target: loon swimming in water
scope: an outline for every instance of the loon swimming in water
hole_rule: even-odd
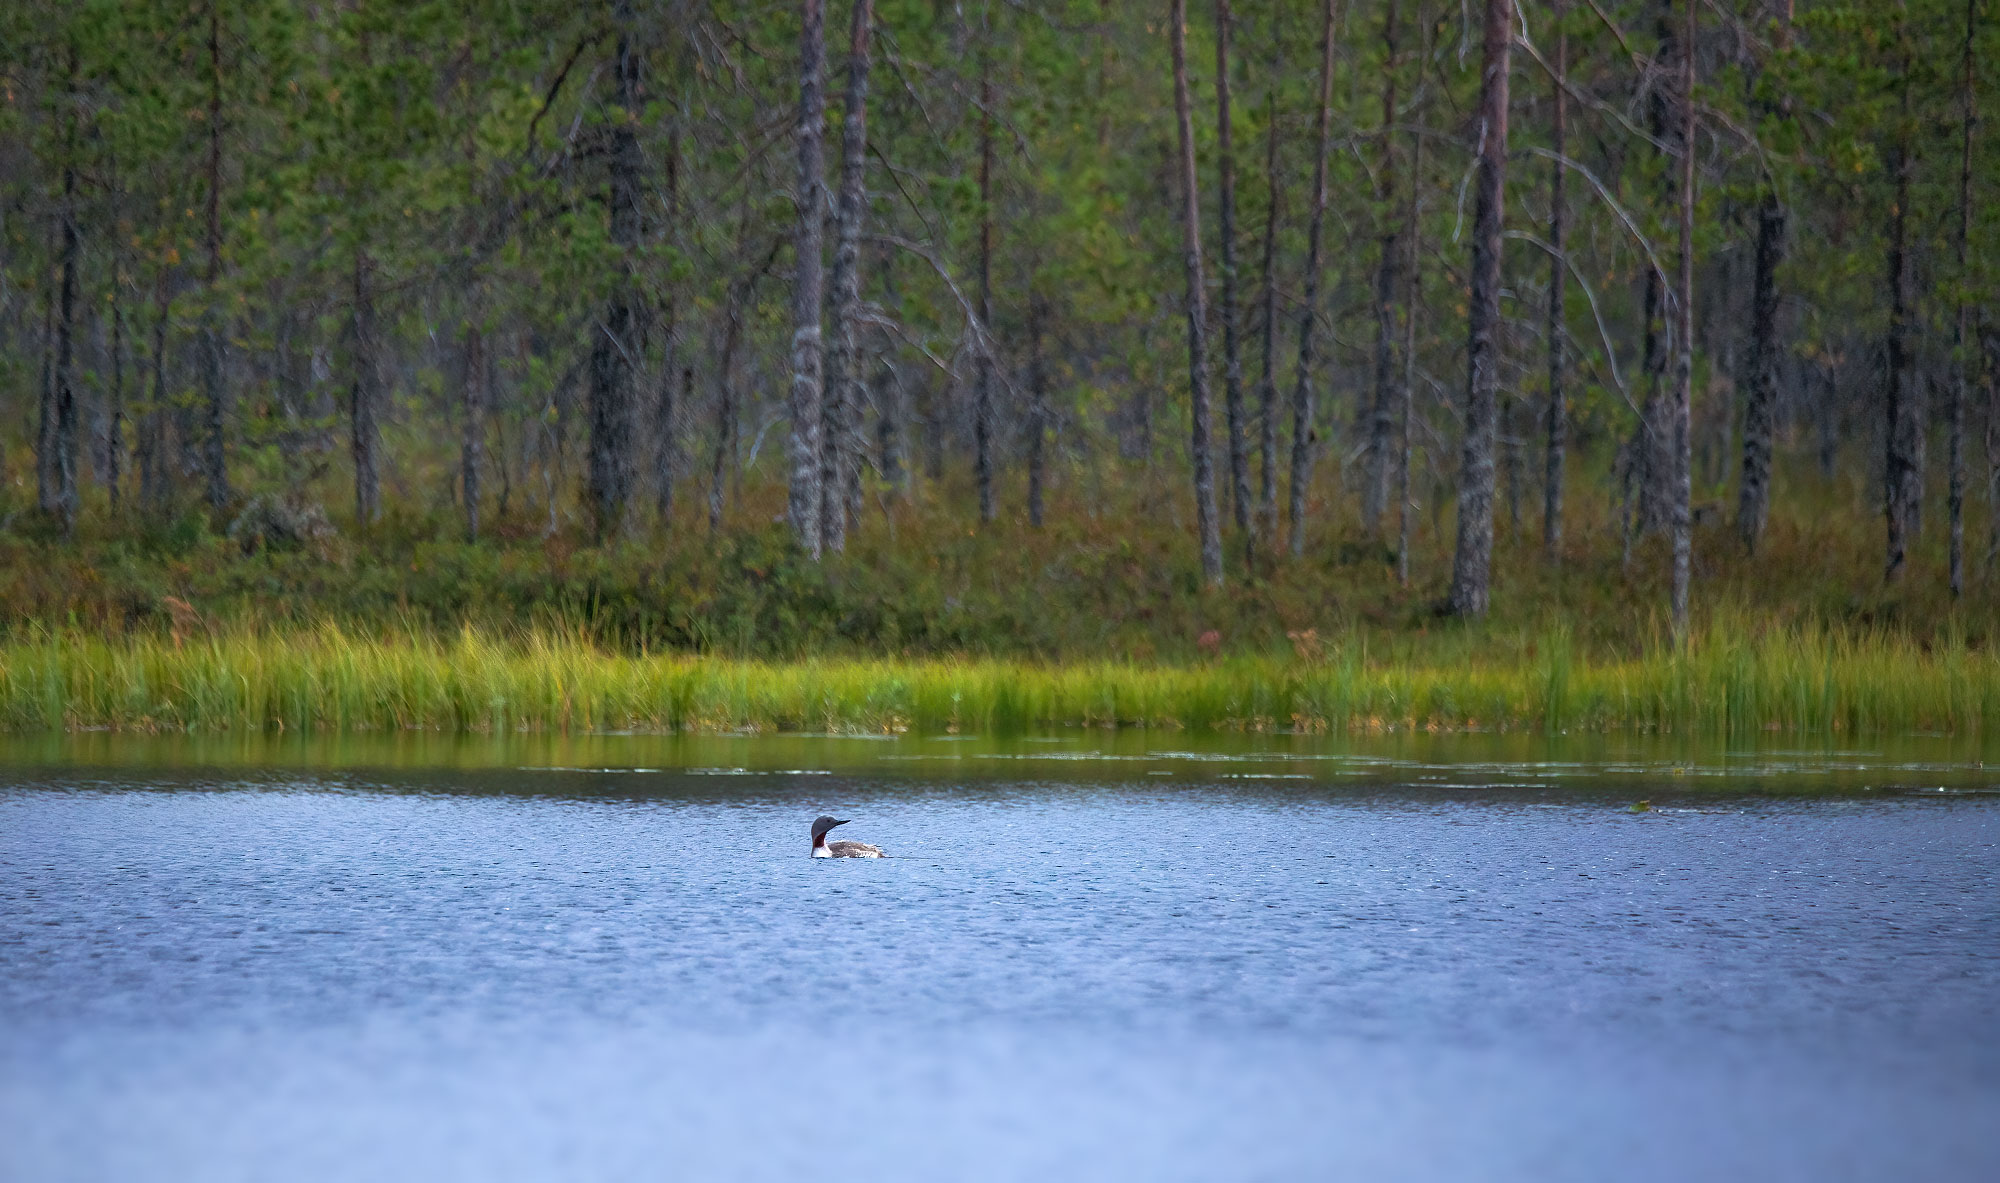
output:
[[[821,816],[812,824],[812,835],[813,841],[812,856],[816,858],[885,858],[882,848],[869,844],[851,841],[828,842],[825,835],[835,826],[847,824],[847,819],[837,820],[830,816]]]

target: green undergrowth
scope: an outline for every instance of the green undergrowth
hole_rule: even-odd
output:
[[[1681,651],[1665,646],[1647,657],[1591,659],[1561,627],[1477,657],[1449,649],[1371,656],[1358,645],[1326,645],[1287,657],[1245,656],[1176,664],[1094,661],[1060,663],[984,658],[841,658],[779,662],[696,655],[620,653],[572,635],[530,631],[510,638],[469,629],[447,636],[410,630],[370,636],[339,627],[225,630],[192,638],[145,634],[109,639],[72,630],[25,632],[0,645],[0,728],[16,731],[97,728],[143,731],[300,731],[418,729],[456,732],[652,730],[1002,733],[1075,726],[1254,731],[1575,730],[1636,729],[1686,734],[1743,735],[1769,731],[1858,735],[1927,731],[1990,735],[2000,723],[2000,657],[1962,644],[1918,644],[1891,632],[1846,633],[1817,628],[1749,630],[1721,620]]]

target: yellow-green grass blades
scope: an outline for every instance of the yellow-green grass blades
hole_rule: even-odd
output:
[[[1307,732],[1436,729],[1644,730],[1713,735],[1776,731],[1854,735],[1920,731],[1989,735],[2000,722],[2000,662],[1990,650],[1912,641],[1891,632],[1850,633],[1809,627],[1762,630],[1720,620],[1683,648],[1593,661],[1559,627],[1507,651],[1411,646],[1371,657],[1355,643],[1300,657],[1244,656],[1204,664],[1052,663],[999,659],[827,659],[786,662],[612,652],[579,637],[536,631],[509,638],[471,630],[441,638],[415,629],[374,636],[329,624],[309,629],[234,629],[181,640],[144,633],[112,641],[67,631],[30,631],[0,645],[0,727],[13,732],[97,727],[146,731],[427,729],[453,732],[638,730],[1000,733],[1074,726]]]

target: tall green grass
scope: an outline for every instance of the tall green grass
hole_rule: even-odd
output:
[[[648,730],[999,733],[1076,726],[1320,732],[1477,729],[1642,730],[1719,736],[1768,731],[1859,734],[1929,731],[1990,735],[2000,724],[2000,657],[1971,645],[1922,643],[1888,632],[1855,633],[1808,627],[1755,630],[1722,619],[1683,649],[1598,661],[1579,654],[1565,628],[1526,638],[1511,652],[1403,644],[1371,659],[1361,644],[1337,645],[1301,658],[1237,657],[1206,664],[1048,663],[985,659],[835,659],[780,662],[610,652],[577,637],[535,631],[513,639],[470,630],[442,637],[414,630],[376,637],[334,626],[280,630],[238,629],[183,641],[145,633],[111,641],[67,631],[37,631],[0,643],[0,730],[23,731],[98,728],[145,731],[300,731],[421,729],[459,732]]]

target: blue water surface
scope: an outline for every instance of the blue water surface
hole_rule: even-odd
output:
[[[952,781],[923,768],[897,774],[518,771],[272,772],[0,770],[0,1177],[10,1180],[775,1179],[828,1170],[888,1179],[2000,1179],[2000,798],[1975,791],[1824,796],[1456,782],[1452,786],[1174,777]],[[889,860],[810,860],[807,825],[821,811],[856,819],[841,835],[883,845]]]

